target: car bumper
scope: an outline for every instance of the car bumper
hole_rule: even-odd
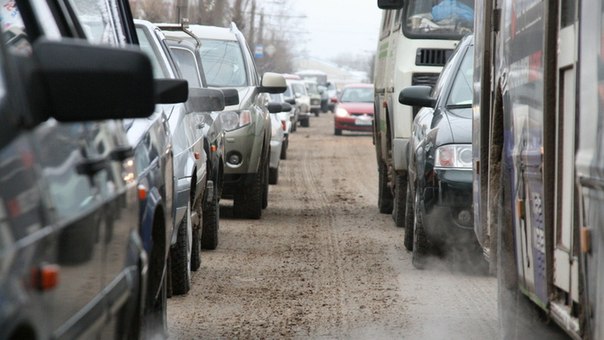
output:
[[[256,136],[256,129],[255,124],[251,124],[251,125],[235,130],[226,133],[225,153],[227,162],[225,163],[224,174],[245,174],[258,172],[258,161],[260,157],[256,154],[261,147],[263,136]],[[238,164],[232,164],[228,162],[232,153],[235,153],[239,155],[241,160]]]
[[[372,125],[373,119],[369,120],[365,119],[361,119],[353,117],[335,117],[334,120],[335,129],[345,130],[352,131],[357,131],[372,132]]]
[[[475,242],[476,238],[474,234],[473,221],[472,171],[464,170],[435,170],[431,175],[424,190],[424,206],[426,213],[426,218],[425,229],[430,238],[444,242],[463,243],[467,243]]]
[[[282,146],[282,141],[271,140],[270,145],[271,145],[270,158],[270,168],[274,168],[272,169],[278,168],[279,164]]]

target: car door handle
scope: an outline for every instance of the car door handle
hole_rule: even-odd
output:
[[[76,167],[77,173],[84,175],[92,176],[105,168],[107,162],[105,158],[97,158],[93,159],[87,159],[79,163]]]
[[[118,146],[110,153],[109,158],[114,161],[123,161],[133,156],[134,155],[134,151],[132,147],[130,146]]]

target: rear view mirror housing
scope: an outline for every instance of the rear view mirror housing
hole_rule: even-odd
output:
[[[186,103],[187,108],[187,112],[203,112],[220,111],[224,110],[225,106],[225,98],[222,91],[217,89],[201,88],[189,88],[189,98]]]
[[[240,103],[238,90],[234,89],[221,89],[222,92],[224,97],[225,105],[226,106],[238,105]]]
[[[292,110],[293,108],[293,107],[290,103],[284,102],[282,104],[281,102],[282,108],[282,112],[288,112]]]
[[[268,72],[263,75],[260,88],[259,86],[259,91],[262,92],[272,93],[272,94],[285,92],[287,88],[287,84],[285,79],[282,75],[277,73]]]
[[[378,7],[381,9],[386,10],[397,9],[401,9],[404,5],[404,0],[378,0]]]
[[[423,85],[416,85],[407,87],[402,90],[399,95],[399,103],[406,105],[418,107],[430,107],[434,108],[436,101],[435,99],[431,97],[432,87]]]
[[[189,89],[187,80],[175,79],[154,79],[155,93],[155,103],[160,104],[170,104],[177,103],[186,102],[188,98],[188,91]]]
[[[270,102],[267,104],[267,108],[269,112],[269,113],[273,113],[286,112],[291,111],[292,107],[289,103]]]
[[[84,40],[66,38],[59,41],[40,39],[32,45],[35,61],[21,59],[20,69],[25,72],[26,86],[37,90],[32,92],[30,98],[32,113],[42,120],[52,116],[59,121],[89,121],[111,119],[136,118],[148,117],[154,110],[155,102],[154,84],[150,60],[143,52],[134,49],[109,47],[90,44]]]

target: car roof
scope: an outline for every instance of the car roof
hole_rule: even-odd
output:
[[[201,25],[193,24],[195,25],[189,25],[188,29],[194,33],[198,38],[203,39],[223,40],[230,41],[237,41],[236,33],[229,28],[213,26],[209,26]]]

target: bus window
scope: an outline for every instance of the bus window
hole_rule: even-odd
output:
[[[459,38],[472,32],[473,25],[474,9],[473,1],[467,0],[437,0],[433,2],[421,0],[411,0],[406,2],[406,8],[404,20],[403,31],[407,36],[415,38],[420,38],[428,36],[435,37],[449,37],[453,36]]]

